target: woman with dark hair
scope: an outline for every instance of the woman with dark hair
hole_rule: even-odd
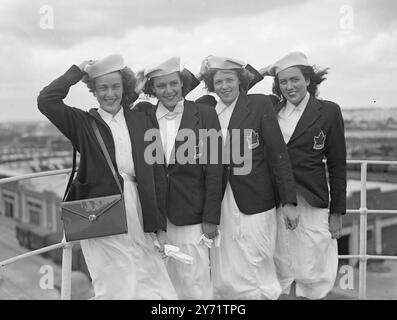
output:
[[[329,68],[322,69],[316,70],[314,66],[306,66],[300,65],[295,67],[301,71],[304,78],[309,80],[309,83],[307,87],[307,92],[312,96],[316,98],[318,97],[318,86],[325,80],[328,73]],[[277,75],[276,75],[273,82],[272,89],[273,93],[277,96],[280,102],[286,102],[286,99],[282,93],[280,86],[279,80]]]
[[[73,146],[80,154],[80,161],[77,176],[74,180],[67,195],[66,201],[94,198],[121,193],[94,133],[91,122],[95,122],[102,137],[123,190],[127,222],[128,232],[124,234],[93,238],[80,241],[86,263],[91,276],[96,299],[177,299],[175,291],[169,278],[161,256],[154,244],[155,232],[166,228],[165,219],[161,214],[156,204],[153,168],[145,162],[143,155],[146,145],[144,134],[147,128],[145,115],[129,108],[130,104],[138,97],[134,90],[136,80],[133,72],[125,65],[121,55],[112,55],[98,61],[85,61],[78,66],[74,65],[63,75],[51,83],[41,91],[37,101],[39,109],[71,142]],[[83,79],[98,101],[99,108],[86,111],[68,106],[62,102],[71,87]]]
[[[273,64],[260,70],[261,75],[274,77],[273,91],[281,100],[275,107],[284,140],[287,145],[297,188],[298,203],[296,210],[299,221],[297,228],[292,231],[285,228],[282,220],[283,208],[278,208],[278,229],[275,258],[278,276],[284,293],[311,299],[319,299],[325,297],[332,289],[336,278],[338,261],[337,240],[341,235],[342,223],[342,216],[346,211],[346,150],[344,134],[344,125],[340,107],[333,102],[317,99],[318,86],[325,79],[328,69],[318,70],[309,65],[307,58],[302,52],[292,52]],[[330,190],[329,192],[326,172],[328,170]],[[322,160],[326,159],[326,167]]]
[[[160,232],[159,236],[161,247],[167,242],[180,248],[182,252],[186,253],[193,258],[193,263],[189,265],[170,259],[166,260],[167,269],[180,299],[213,299],[210,277],[209,254],[205,240],[210,241],[217,235],[217,227],[219,223],[222,186],[222,163],[202,161],[204,153],[210,156],[206,158],[212,159],[212,151],[221,154],[221,142],[217,143],[214,148],[210,148],[211,142],[201,136],[200,132],[212,129],[217,132],[221,129],[214,108],[183,99],[183,89],[189,87],[189,82],[180,70],[180,57],[174,57],[159,64],[146,68],[144,72],[144,92],[151,96],[155,95],[158,101],[156,105],[146,102],[140,102],[134,108],[147,112],[149,123],[154,132],[160,133],[154,139],[153,143],[158,146],[155,157],[160,160],[153,163],[156,177],[156,189],[159,205],[167,219],[167,232]],[[191,142],[194,144],[185,158],[185,145]],[[205,146],[209,149],[209,153],[204,152]]]
[[[296,202],[294,181],[286,147],[269,98],[264,95],[247,95],[246,91],[253,78],[252,74],[244,68],[244,62],[229,58],[210,56],[203,61],[199,77],[203,78],[209,92],[215,92],[219,99],[215,107],[221,126],[226,150],[231,150],[230,154],[224,157],[223,201],[221,206],[220,239],[219,246],[211,247],[211,273],[215,299],[277,299],[281,292],[273,260],[276,236],[276,202],[271,177],[272,171],[276,178],[276,187],[279,192],[282,204],[287,212],[292,211]],[[295,222],[293,217],[287,216],[291,229]],[[240,155],[244,149],[243,161],[238,161],[236,154]],[[243,167],[251,167],[244,173],[239,170]]]

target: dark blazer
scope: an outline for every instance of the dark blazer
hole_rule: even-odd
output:
[[[117,172],[117,165],[115,157],[115,147],[111,131],[107,124],[103,121],[96,109],[92,109],[88,112],[67,106],[63,101],[72,85],[81,80],[83,74],[78,67],[74,65],[63,75],[42,90],[38,97],[38,108],[71,142],[80,154],[80,161],[77,175],[72,184],[66,201],[77,200],[110,195],[119,194],[119,190],[93,131],[91,124],[93,118],[96,122]],[[144,161],[143,155],[148,142],[144,142],[144,134],[147,128],[146,115],[135,110],[123,109],[126,122],[130,135],[132,146],[132,152],[135,168],[138,192],[142,208],[144,227],[144,232],[153,232],[157,230],[166,228],[166,220],[157,207],[155,192],[153,168]],[[118,173],[118,177],[123,187],[123,179]]]
[[[156,191],[159,207],[173,224],[180,226],[197,224],[204,222],[219,224],[220,220],[220,209],[222,197],[222,178],[223,168],[221,163],[209,164],[204,165],[199,163],[199,159],[195,159],[194,163],[180,164],[177,158],[174,164],[165,165],[165,161],[153,164],[156,180]],[[196,146],[200,145],[201,140],[206,147],[206,154],[209,160],[212,152],[209,148],[209,143],[204,139],[200,140],[199,129],[214,129],[219,131],[220,127],[217,115],[214,109],[206,105],[201,105],[191,101],[185,100],[183,113],[179,129],[191,129],[195,132]],[[159,129],[159,127],[156,115],[157,106],[147,102],[139,102],[134,108],[147,114],[149,125],[152,128]],[[182,141],[175,141],[175,147],[176,154],[186,140]],[[215,150],[221,160],[221,139],[219,139],[219,146]],[[161,157],[165,156],[160,142],[161,148]],[[151,142],[155,141],[154,137]]]
[[[228,130],[231,137],[231,148],[230,155],[234,154],[232,149],[238,145],[241,153],[248,138],[244,134],[244,129],[252,129],[258,136],[259,145],[252,150],[252,171],[247,175],[236,175],[235,168],[242,166],[236,164],[231,157],[224,166],[223,195],[229,180],[239,210],[245,214],[253,214],[266,211],[278,205],[280,201],[283,205],[288,203],[296,205],[296,191],[290,162],[286,146],[274,112],[272,103],[268,96],[259,94],[249,95],[241,91],[229,123]],[[247,64],[246,69],[255,75],[249,87],[251,87],[264,78],[251,66]],[[198,80],[190,73],[191,82],[188,87],[191,91],[199,84]],[[232,129],[240,129],[240,135],[238,139],[233,139]],[[216,107],[216,100],[209,100],[212,107]],[[276,194],[273,189],[278,190]],[[198,99],[201,102],[203,97]]]
[[[244,150],[244,144],[251,143],[252,151],[251,159],[247,159],[247,161],[252,160],[252,169],[250,173],[245,175],[236,175],[236,168],[242,166],[237,164],[232,156],[230,161],[230,165],[225,165],[224,182],[223,190],[225,190],[227,181],[230,181],[231,187],[237,204],[241,212],[248,214],[254,214],[269,210],[276,205],[271,175],[273,173],[275,180],[277,190],[283,205],[288,203],[296,205],[297,201],[293,175],[286,146],[283,139],[271,102],[267,96],[259,94],[247,95],[241,91],[230,120],[228,128],[229,134],[231,138],[231,150],[239,145],[240,150]],[[249,138],[244,130],[251,130],[254,134],[254,138]],[[239,129],[240,136],[233,137],[232,129]],[[232,155],[233,151],[229,152]]]
[[[342,114],[339,106],[332,102],[324,100],[319,100],[311,96],[290,140],[287,145],[297,187],[298,191],[312,207],[327,208],[330,204],[330,213],[346,213],[346,147],[344,133],[344,124]],[[330,192],[329,193],[325,165],[322,159],[326,158],[326,164],[329,176]],[[286,102],[275,105],[275,110],[277,114],[285,105]],[[329,204],[329,194],[331,198],[331,200]]]

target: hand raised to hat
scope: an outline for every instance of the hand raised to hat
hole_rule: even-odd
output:
[[[208,70],[209,68],[208,57],[211,57],[209,56],[207,57],[202,61],[199,73],[196,76],[196,78],[200,81],[202,80],[203,76]]]
[[[258,70],[258,71],[263,77],[268,76],[270,76],[269,70],[270,72],[271,65],[270,65],[268,66],[267,66]]]
[[[96,62],[93,60],[86,60],[84,61],[81,63],[80,63],[78,67],[79,67],[82,72],[85,72],[85,67],[88,65],[90,65]]]
[[[139,95],[142,91],[147,81],[147,79],[144,75],[144,69],[137,71],[135,76],[136,76],[137,81],[136,82],[135,89],[134,89],[137,94]]]
[[[205,236],[209,239],[214,239],[218,234],[218,226],[215,224],[214,224],[207,222],[202,222],[202,230]]]

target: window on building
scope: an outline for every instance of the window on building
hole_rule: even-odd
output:
[[[52,230],[53,226],[53,214],[52,210],[47,210],[47,228],[50,230]]]
[[[34,225],[39,226],[41,225],[41,220],[42,210],[43,212],[42,204],[40,201],[28,200],[27,203],[27,209],[28,215],[30,218],[30,223]]]
[[[5,216],[8,217],[12,218],[14,217],[15,203],[15,196],[11,194],[5,193],[3,193],[3,197],[5,206]]]

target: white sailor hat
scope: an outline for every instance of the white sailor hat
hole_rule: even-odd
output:
[[[145,68],[144,72],[144,76],[149,79],[155,77],[167,75],[176,72],[180,71],[180,57],[175,56],[159,64],[156,64]]]
[[[272,64],[265,68],[266,69],[263,74],[265,76],[267,75],[275,77],[278,73],[284,70],[293,66],[297,66],[300,65],[305,66],[309,66],[308,60],[305,54],[301,52],[297,51],[290,53],[284,57]]]
[[[244,68],[245,64],[243,61],[232,58],[215,56],[211,55],[204,59],[204,62],[207,69],[239,69]]]
[[[124,60],[122,56],[118,54],[112,54],[100,60],[96,61],[92,64],[89,64],[85,66],[84,70],[88,75],[91,79],[116,71],[118,71],[124,68],[125,67]]]

